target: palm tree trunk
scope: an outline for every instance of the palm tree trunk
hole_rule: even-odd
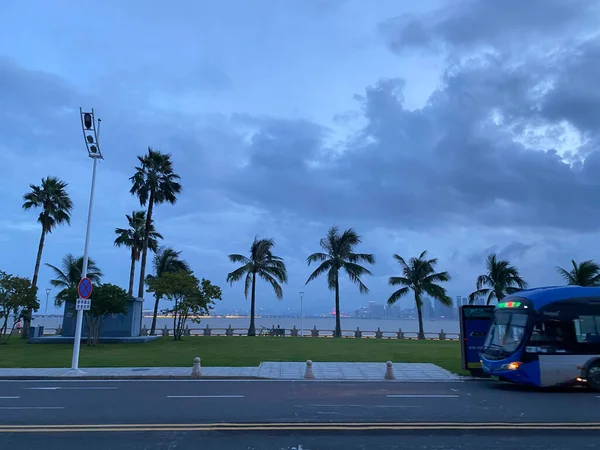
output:
[[[250,326],[248,332],[248,336],[254,336],[256,335],[255,324],[255,293],[256,277],[256,273],[253,273],[252,285],[251,300],[251,309]]]
[[[154,193],[152,192],[150,193],[145,229],[145,235],[141,258],[140,271],[139,285],[138,290],[138,298],[141,298],[143,300],[144,288],[145,284],[145,275],[147,254],[152,220],[153,207],[154,201]],[[141,307],[140,322],[140,335],[143,325],[143,320],[144,316],[143,312],[144,302],[142,301]]]
[[[42,233],[40,238],[34,271],[32,282],[32,287],[36,288],[38,280],[39,272],[45,239],[46,233],[42,226]],[[23,329],[22,334],[23,338],[28,338],[29,336],[31,323],[32,311],[30,308],[26,310],[24,317]]]
[[[134,282],[135,272],[135,250],[136,249],[132,248],[131,255],[131,262],[130,271],[129,282],[128,293],[131,298],[133,295]]]
[[[341,329],[340,307],[339,288],[339,280],[337,275],[336,274],[335,296],[335,303],[336,323],[335,328],[334,337],[338,337],[338,338],[342,336]]]
[[[495,289],[496,299],[498,304],[505,296],[504,293],[502,289]],[[489,305],[489,302],[488,303]]]
[[[419,326],[418,338],[419,340],[423,340],[425,339],[422,313],[422,304],[419,302],[416,303],[418,318],[418,328]]]
[[[148,209],[146,218],[145,233],[144,241],[142,250],[140,270],[140,275],[138,291],[138,298],[143,298],[145,277],[146,263],[148,248],[151,227],[153,210],[154,198],[154,194],[152,191],[149,198]]]
[[[149,333],[151,336],[155,334],[158,310],[159,302],[160,298],[155,294],[155,302],[154,306],[153,317],[151,326],[150,333]]]

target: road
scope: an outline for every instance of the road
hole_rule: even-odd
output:
[[[197,448],[200,437],[204,448],[228,449],[377,449],[433,448],[438,449],[513,448],[517,445],[529,448],[594,448],[600,436],[600,395],[583,390],[559,390],[544,392],[486,382],[436,383],[387,383],[247,380],[243,381],[140,381],[0,382],[0,448],[94,449],[176,449]]]

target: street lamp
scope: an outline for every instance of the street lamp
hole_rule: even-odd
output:
[[[48,303],[49,295],[51,291],[50,287],[45,289],[46,295],[45,313],[44,315],[46,316],[47,314]]]
[[[303,337],[303,299],[304,293],[305,292],[301,291],[299,293],[301,301],[301,337]]]
[[[95,120],[93,108],[90,112],[84,112],[80,107],[80,115],[83,135],[89,157],[93,160],[93,168],[86,231],[82,271],[81,276],[82,279],[87,277],[89,240],[90,235],[92,211],[95,188],[97,161],[103,158],[100,148],[99,141],[100,125],[101,119]],[[82,330],[83,316],[83,307],[90,308],[82,304],[86,302],[78,302],[77,309],[76,325],[74,345],[72,360],[72,370],[78,370],[78,365]]]

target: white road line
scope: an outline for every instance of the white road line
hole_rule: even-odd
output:
[[[65,409],[65,407],[0,407],[0,410],[50,410]]]
[[[167,398],[242,398],[245,396],[241,395],[178,395],[180,396],[177,395],[173,396],[167,396]]]
[[[0,399],[18,399],[21,397],[17,396],[0,396]]]
[[[422,394],[424,395],[416,394],[396,394],[392,395],[388,395],[385,397],[392,398],[459,398],[459,395],[430,395]]]
[[[268,383],[276,382],[287,383],[302,383],[306,384],[325,383],[343,383],[347,384],[380,383],[384,383],[388,385],[392,383],[428,384],[433,383],[465,383],[465,381],[460,379],[452,380],[434,380],[430,379],[400,380],[358,380],[354,379],[350,380],[324,379],[307,380],[301,379],[199,379],[180,380],[174,379],[122,379],[100,380],[72,379],[55,379],[26,380],[12,379],[1,379],[0,383],[112,383],[155,383],[159,382],[170,383],[251,383],[259,382]]]
[[[115,390],[119,388],[115,387],[34,387],[32,388],[24,388],[22,389],[33,390]]]
[[[307,405],[294,405],[295,408],[349,408],[365,408],[369,409],[374,408],[394,408],[398,409],[417,408],[421,408],[421,406],[415,406],[393,405],[375,405],[353,404],[311,404]]]

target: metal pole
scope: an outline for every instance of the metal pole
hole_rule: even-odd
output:
[[[87,277],[88,261],[89,256],[88,253],[93,203],[95,189],[96,173],[97,163],[98,157],[92,157],[93,161],[93,169],[89,205],[87,221],[86,233],[84,250],[83,263],[81,278]],[[82,330],[83,316],[83,310],[78,310],[77,312],[75,338],[72,360],[72,370],[78,370],[78,365]]]
[[[299,292],[301,300],[301,337],[303,337],[303,302],[303,298],[304,292]]]
[[[46,289],[46,298],[45,311],[44,316],[48,315],[47,314],[47,310],[49,297],[50,289]]]

